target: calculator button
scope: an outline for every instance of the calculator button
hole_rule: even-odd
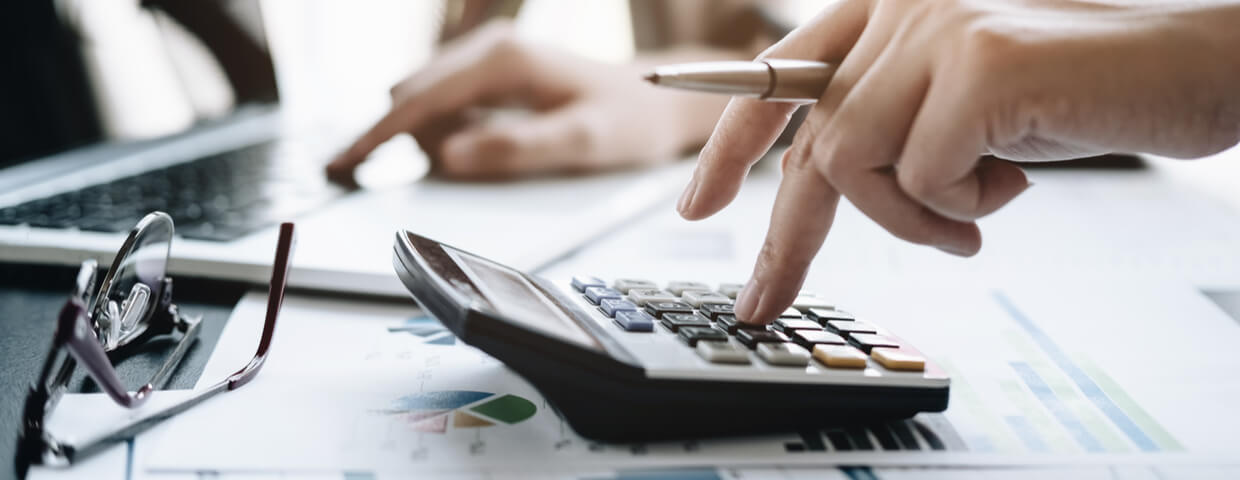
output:
[[[653,289],[657,290],[658,286],[653,281],[638,279],[616,279],[611,287],[626,294],[627,294],[633,289]]]
[[[779,318],[802,318],[802,313],[798,310],[794,308],[790,307],[780,314]]]
[[[821,344],[844,345],[848,344],[843,337],[832,333],[819,330],[798,330],[789,334],[793,341],[807,348],[811,348],[815,345]]]
[[[714,292],[706,291],[691,290],[683,292],[682,301],[696,307],[701,307],[703,303],[725,304],[729,304],[733,301],[724,295]]]
[[[609,317],[614,317],[618,311],[635,311],[638,307],[633,303],[621,298],[607,298],[600,301],[599,306],[603,313]]]
[[[696,349],[697,353],[704,359],[712,363],[745,364],[749,363],[749,356],[746,350],[741,347],[732,344],[726,341],[704,341],[697,342]]]
[[[672,332],[676,332],[683,327],[710,327],[710,323],[706,318],[694,313],[668,313],[660,319],[661,323]]]
[[[584,292],[585,289],[591,287],[603,287],[607,284],[602,280],[596,277],[590,276],[574,276],[571,281],[571,285],[577,292]]]
[[[669,283],[666,290],[678,296],[683,294],[686,291],[711,291],[709,285],[700,282],[678,281],[674,281]]]
[[[739,291],[743,288],[743,284],[731,283],[724,283],[719,285],[717,292],[726,296],[732,299],[735,299],[739,293]]]
[[[760,343],[756,349],[758,356],[771,365],[801,367],[807,366],[811,357],[810,353],[801,347],[794,344],[786,343]]]
[[[650,302],[645,305],[645,312],[656,318],[661,318],[668,313],[692,313],[694,309],[690,306],[681,302],[672,301],[670,302]]]
[[[788,341],[787,337],[778,332],[766,330],[760,330],[738,329],[736,337],[740,342],[751,349],[755,348],[758,344],[765,343],[784,343]]]
[[[592,303],[598,305],[602,299],[613,298],[618,299],[624,296],[622,293],[614,289],[607,287],[588,287],[585,291],[585,297]]]
[[[722,315],[734,315],[734,308],[732,304],[703,303],[699,308],[702,314],[713,320],[717,320]]]
[[[665,291],[660,289],[633,289],[628,292],[627,298],[638,306],[645,306],[648,302],[673,301],[677,301],[676,297]]]
[[[638,311],[619,311],[615,316],[614,320],[623,329],[630,332],[649,332],[653,330],[653,325],[654,319],[644,312]]]
[[[897,348],[900,346],[898,342],[885,336],[873,334],[854,334],[849,336],[850,342],[865,352],[869,353],[876,347],[886,347]]]
[[[793,301],[792,308],[793,308],[801,312],[806,312],[811,308],[821,308],[830,309],[835,307],[831,303],[820,297],[809,295],[804,292]]]
[[[684,327],[679,329],[678,335],[681,340],[685,342],[691,347],[695,346],[700,341],[727,341],[727,334],[717,329],[710,327]]]
[[[909,352],[891,348],[874,348],[871,352],[871,357],[884,367],[891,370],[910,371],[924,371],[925,365],[925,359],[919,355]]]
[[[837,368],[847,368],[860,369],[865,368],[867,364],[866,355],[862,352],[851,346],[830,345],[815,345],[812,351],[813,357],[828,367]]]
[[[815,321],[821,324],[825,325],[827,321],[835,320],[850,321],[856,320],[854,316],[846,312],[832,309],[814,308],[810,308],[807,313],[807,318]]]
[[[869,323],[858,321],[836,320],[829,320],[826,325],[827,329],[841,335],[862,334],[872,334],[877,333],[877,328]]]
[[[799,318],[779,318],[773,323],[773,327],[777,330],[786,334],[790,334],[795,330],[810,330],[821,331],[822,327],[817,323],[812,321]]]
[[[767,330],[765,325],[740,322],[734,315],[719,315],[716,319],[717,326],[724,329],[729,335],[735,335],[737,331],[742,329],[753,330]]]

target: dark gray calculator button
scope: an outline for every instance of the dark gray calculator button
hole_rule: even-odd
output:
[[[627,331],[634,332],[649,332],[653,330],[653,318],[641,311],[618,311],[614,320],[620,327]]]
[[[624,296],[622,293],[614,289],[607,287],[588,287],[585,291],[585,297],[592,303],[597,305],[604,299],[613,298],[618,299]]]
[[[717,320],[720,315],[734,315],[734,306],[731,304],[705,303],[700,306],[700,310],[702,314],[713,320]]]
[[[696,346],[698,341],[727,341],[727,334],[714,328],[708,327],[684,327],[679,329],[678,335],[682,341],[686,342],[691,347]]]
[[[795,330],[822,330],[822,327],[816,322],[799,318],[778,318],[773,324],[775,329],[789,335]]]
[[[574,276],[571,281],[571,285],[577,292],[584,292],[585,289],[591,287],[601,287],[606,286],[606,283],[602,280],[596,277],[590,276]]]
[[[818,344],[839,345],[844,345],[848,342],[842,337],[832,333],[820,330],[797,330],[789,335],[795,342],[807,348],[812,350],[814,345]]]
[[[763,330],[767,329],[765,325],[745,323],[741,322],[733,315],[719,315],[716,319],[717,325],[728,333],[734,335],[739,329],[756,330]]]
[[[744,345],[752,349],[756,347],[759,343],[778,342],[788,342],[787,337],[778,332],[766,330],[752,330],[742,329],[737,331],[736,338]]]
[[[676,332],[683,327],[710,327],[710,323],[706,318],[694,313],[666,313],[660,321],[666,327],[672,332]]]
[[[827,329],[835,333],[846,336],[853,334],[870,334],[877,333],[877,329],[872,325],[865,322],[842,320],[829,320],[826,325]]]
[[[656,318],[661,318],[668,313],[692,313],[694,310],[692,306],[681,302],[667,301],[651,302],[646,304],[645,311]]]
[[[898,342],[885,336],[873,334],[852,334],[849,338],[854,345],[868,354],[876,347],[888,347],[897,348],[900,346]]]
[[[830,309],[812,308],[807,311],[807,318],[817,322],[825,326],[826,322],[832,320],[836,320],[851,321],[856,320],[854,316],[846,312]]]

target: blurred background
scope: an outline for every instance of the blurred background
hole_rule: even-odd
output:
[[[20,73],[0,76],[0,167],[99,141],[131,141],[170,135],[244,108],[270,108],[278,98],[287,131],[315,131],[341,145],[366,128],[390,106],[389,88],[429,59],[440,42],[490,18],[511,18],[519,35],[591,59],[609,62],[628,62],[639,48],[657,49],[668,37],[649,17],[652,11],[716,4],[721,12],[737,2],[633,0],[503,0],[466,2],[462,0],[351,0],[221,0],[208,4],[191,0],[55,0],[21,3],[1,21],[7,71]],[[1155,166],[1183,176],[1239,206],[1236,184],[1240,168],[1221,162],[1154,162]],[[406,180],[420,170],[408,158],[422,155],[407,136],[387,145],[359,174],[363,177]],[[788,29],[811,17],[823,4],[813,0],[773,0],[757,2],[773,21]]]

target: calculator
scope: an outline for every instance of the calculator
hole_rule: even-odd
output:
[[[647,279],[581,276],[555,281],[531,275],[407,231],[397,232],[393,258],[394,269],[415,300],[463,341],[486,352],[529,381],[579,435],[592,440],[616,442],[688,439],[700,437],[799,431],[909,417],[922,411],[943,411],[947,408],[950,379],[946,373],[911,345],[860,312],[849,311],[818,295],[804,293],[771,325],[753,325],[737,321],[731,306],[741,285],[682,281],[655,282]]]

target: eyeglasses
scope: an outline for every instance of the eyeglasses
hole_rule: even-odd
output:
[[[30,388],[25,401],[22,430],[18,441],[17,470],[22,476],[28,466],[34,464],[65,466],[127,439],[222,392],[233,390],[247,383],[257,375],[267,356],[282,303],[294,242],[294,225],[290,223],[281,224],[269,290],[265,323],[257,351],[247,365],[225,379],[184,400],[92,438],[79,442],[60,441],[44,428],[64,393],[78,362],[112,400],[125,408],[139,408],[178,366],[199,333],[201,316],[184,315],[172,301],[172,281],[166,271],[174,229],[172,220],[166,213],[154,212],[143,218],[130,232],[96,291],[97,261],[84,261],[71,294],[59,313],[53,341],[38,382]],[[180,339],[168,358],[149,381],[131,394],[120,380],[112,361],[138,348],[148,340],[162,335],[179,335]]]

